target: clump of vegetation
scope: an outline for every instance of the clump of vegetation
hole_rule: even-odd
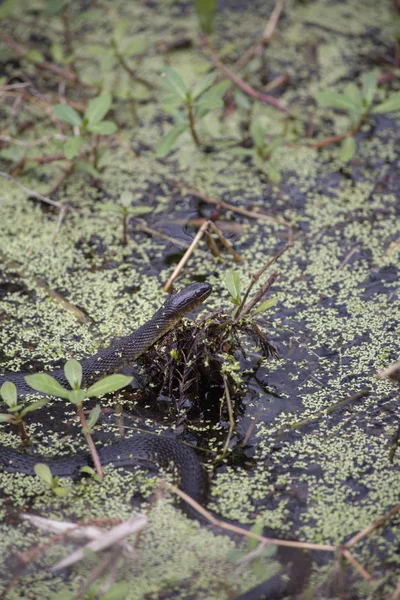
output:
[[[58,104],[54,106],[54,113],[57,118],[69,124],[76,130],[76,134],[69,136],[64,145],[64,151],[65,157],[69,160],[74,159],[77,155],[84,143],[85,139],[90,138],[94,158],[93,162],[93,166],[97,171],[99,156],[98,135],[111,135],[117,131],[117,127],[115,123],[104,119],[111,107],[112,103],[112,99],[111,95],[107,93],[103,93],[90,101],[83,115],[79,114],[75,109],[66,104]]]
[[[210,397],[211,389],[221,398],[227,383],[233,393],[240,396],[242,389],[239,364],[235,358],[237,352],[244,354],[242,336],[251,337],[260,348],[263,356],[276,356],[276,350],[257,322],[257,315],[271,308],[276,302],[276,298],[262,299],[274,280],[270,278],[246,304],[248,293],[241,294],[239,273],[231,270],[225,279],[225,283],[235,307],[231,313],[222,310],[203,317],[198,321],[182,325],[167,336],[165,341],[155,346],[148,354],[140,359],[154,386],[158,391],[158,398],[167,397],[171,399],[167,406],[167,411],[186,412],[202,410],[205,403],[198,398]]]
[[[175,124],[174,128],[157,146],[156,152],[158,157],[166,156],[173,147],[179,138],[185,131],[189,131],[193,141],[198,148],[204,144],[198,133],[198,125],[211,110],[224,108],[223,97],[230,85],[231,81],[225,80],[215,83],[217,72],[211,72],[201,79],[190,89],[177,72],[166,66],[161,76],[161,84],[172,94],[164,100],[163,106],[165,111],[173,117]]]
[[[316,93],[315,97],[320,106],[333,108],[346,112],[349,118],[350,132],[344,135],[340,152],[340,158],[347,163],[354,155],[356,151],[356,142],[354,137],[364,123],[370,115],[400,111],[400,92],[392,92],[385,101],[379,104],[374,104],[377,88],[377,77],[375,72],[369,72],[362,75],[360,79],[360,87],[353,82],[349,82],[342,93],[331,90]]]

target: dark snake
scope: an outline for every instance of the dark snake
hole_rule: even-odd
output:
[[[86,387],[108,375],[116,372],[133,362],[142,355],[185,316],[208,297],[211,292],[211,286],[207,283],[194,283],[181,291],[171,295],[153,317],[130,335],[118,339],[92,356],[81,361],[83,375],[81,387]],[[111,445],[103,447],[98,451],[102,465],[127,466],[143,463],[154,468],[167,468],[173,466],[179,473],[181,489],[198,502],[203,504],[206,493],[206,475],[194,451],[180,441],[147,433],[138,433],[134,437],[121,440]],[[53,475],[64,477],[76,475],[81,467],[90,464],[89,454],[84,452],[57,459],[51,459],[37,454],[33,455],[24,454],[12,448],[0,444],[0,471],[19,473],[34,475],[34,467],[38,462],[48,464]],[[23,398],[34,393],[24,380],[26,373],[18,372],[0,376],[0,387],[6,380],[16,384],[18,397]],[[62,386],[69,387],[63,371],[59,369],[50,373]],[[190,516],[194,516],[191,509],[185,508]]]

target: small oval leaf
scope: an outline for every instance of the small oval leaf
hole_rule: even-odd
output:
[[[10,407],[15,407],[17,404],[17,390],[15,384],[11,382],[7,381],[1,386],[0,394],[6,404]]]
[[[78,361],[74,359],[70,359],[65,363],[64,370],[65,375],[68,382],[73,390],[79,389],[81,385],[82,379],[82,366]]]
[[[38,463],[34,465],[34,470],[36,475],[46,483],[50,486],[52,486],[53,480],[53,476],[52,476],[50,468],[46,464],[42,463]]]
[[[27,384],[33,389],[42,393],[54,396],[63,398],[68,399],[69,395],[69,391],[61,386],[56,379],[47,374],[41,373],[43,374],[37,374],[25,376],[24,378]]]
[[[87,397],[100,396],[104,395],[108,393],[116,391],[122,388],[127,386],[134,378],[118,374],[116,374],[107,377],[97,382],[88,388],[86,392]]]

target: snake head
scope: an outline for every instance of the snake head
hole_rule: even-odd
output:
[[[163,308],[173,311],[174,315],[180,318],[184,316],[205,300],[210,294],[212,290],[211,285],[205,282],[200,283],[196,282],[173,294],[169,297],[165,303]]]

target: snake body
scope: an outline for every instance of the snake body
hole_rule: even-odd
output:
[[[171,295],[153,317],[130,335],[116,340],[107,347],[81,362],[83,374],[81,387],[86,387],[106,376],[116,372],[134,361],[143,354],[158,340],[175,326],[187,314],[206,299],[212,290],[208,283],[195,283],[175,294]],[[199,502],[204,501],[206,484],[205,473],[194,451],[177,440],[149,434],[138,434],[131,438],[122,440],[99,450],[100,461],[104,465],[126,466],[145,463],[154,467],[161,467],[175,466],[179,472],[181,489]],[[34,465],[39,462],[47,464],[51,469],[53,475],[61,476],[74,476],[82,466],[90,464],[89,453],[79,453],[71,456],[50,460],[40,455],[31,455],[23,454],[12,448],[0,445],[0,467],[2,471],[23,473],[27,475],[34,475]],[[18,372],[0,376],[0,386],[6,381],[12,381],[16,386],[19,399],[33,393],[24,378],[26,373]],[[62,369],[50,373],[61,385],[69,387]]]

